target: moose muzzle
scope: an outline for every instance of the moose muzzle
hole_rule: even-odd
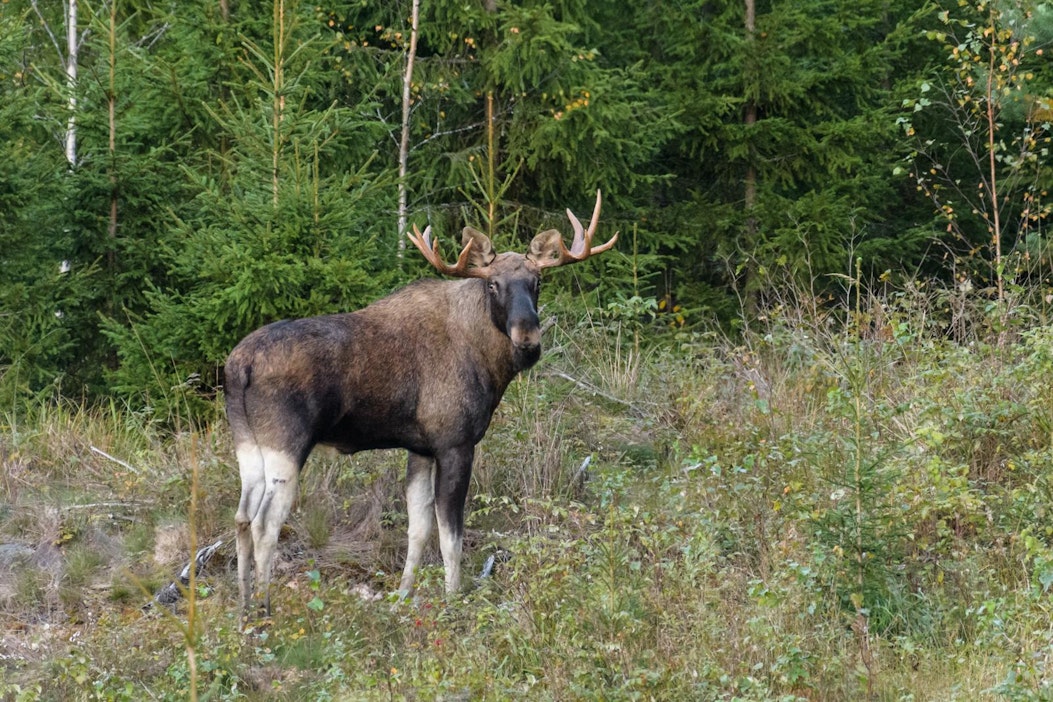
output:
[[[541,333],[540,324],[534,301],[528,296],[518,296],[514,299],[508,316],[507,333],[513,345],[513,350],[517,365],[523,370],[535,364],[541,355]]]

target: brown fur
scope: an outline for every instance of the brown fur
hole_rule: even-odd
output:
[[[443,281],[429,280],[412,285],[358,312],[281,322],[264,327],[246,337],[232,352],[227,363],[227,404],[236,443],[251,437],[256,443],[276,448],[296,447],[299,454],[318,442],[346,452],[400,446],[424,453],[467,440],[478,442],[503,391],[516,372],[508,337],[493,325],[478,323],[487,317],[482,280]]]

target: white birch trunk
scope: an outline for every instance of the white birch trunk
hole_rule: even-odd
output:
[[[68,117],[65,138],[65,154],[68,164],[71,169],[75,167],[77,162],[76,143],[76,115],[77,101],[76,92],[79,42],[77,32],[77,0],[68,0],[66,11],[67,54],[65,64],[66,79],[68,94]]]

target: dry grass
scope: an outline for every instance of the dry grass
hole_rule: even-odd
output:
[[[249,637],[238,632],[230,551],[202,579],[194,647],[202,697],[262,699],[624,699],[937,700],[1042,699],[1051,689],[1048,583],[1053,581],[1053,488],[1046,472],[1053,415],[1053,340],[1047,332],[1022,330],[1013,346],[957,345],[927,333],[934,311],[907,295],[902,306],[884,304],[880,318],[897,332],[886,339],[857,334],[803,314],[768,317],[766,328],[732,343],[715,334],[684,335],[640,350],[602,348],[607,332],[589,324],[558,333],[542,366],[513,383],[476,458],[466,555],[469,574],[490,554],[500,555],[492,578],[471,584],[463,596],[444,602],[438,549],[430,551],[415,601],[374,600],[396,587],[404,548],[403,455],[388,451],[347,458],[318,452],[301,480],[301,500],[280,541],[274,621]],[[198,544],[229,537],[237,495],[236,472],[224,426],[161,427],[122,408],[88,409],[60,403],[6,418],[0,438],[0,649],[0,696],[14,699],[185,698],[191,681],[181,629],[186,604],[173,617],[141,607],[184,561],[190,539],[186,528],[191,466],[198,468]]]

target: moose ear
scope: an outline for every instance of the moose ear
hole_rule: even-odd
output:
[[[490,240],[486,235],[471,227],[465,226],[462,232],[462,246],[467,246],[470,242],[472,246],[469,259],[470,264],[476,267],[484,267],[492,263],[496,256],[492,249],[492,245]]]
[[[550,229],[537,234],[532,241],[530,245],[530,249],[526,256],[530,260],[537,262],[541,262],[559,257],[562,243],[560,231],[554,229]]]

